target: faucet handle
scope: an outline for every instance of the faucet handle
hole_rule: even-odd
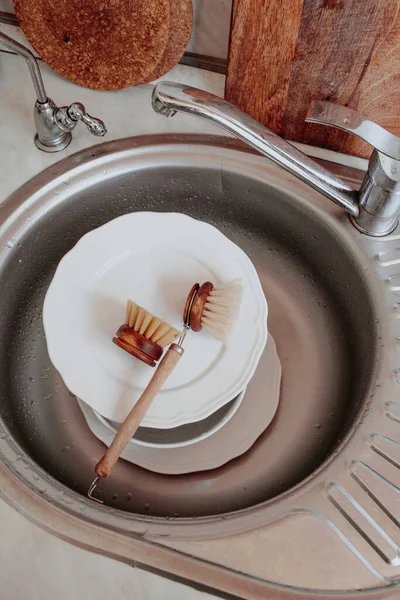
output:
[[[64,107],[58,108],[55,114],[55,119],[58,125],[63,131],[72,131],[79,121],[83,121],[87,127],[87,128],[93,135],[101,137],[105,135],[107,131],[104,122],[97,118],[93,117],[87,113],[83,104],[77,102],[72,104],[68,107]]]
[[[356,110],[326,101],[315,100],[311,104],[307,113],[306,122],[323,124],[343,130],[352,133],[367,142],[379,152],[395,160],[400,160],[400,138],[389,132],[379,125],[363,116]]]
[[[314,101],[309,108],[306,120],[308,122],[325,124],[354,134],[374,147],[365,176],[358,193],[359,215],[352,222],[359,230],[373,236],[380,236],[387,235],[395,229],[399,221],[400,209],[400,138],[394,135],[374,122],[366,118],[357,111],[349,108],[323,101]]]

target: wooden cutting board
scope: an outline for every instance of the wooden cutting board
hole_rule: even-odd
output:
[[[163,58],[170,38],[170,18],[171,13],[170,0],[14,0],[15,11],[21,26],[28,40],[44,61],[60,74],[77,84],[95,89],[110,90],[119,89],[147,81]]]
[[[395,134],[400,136],[400,0],[234,0],[225,98],[265,125],[289,139],[367,157],[371,154],[371,148],[351,135],[326,127],[304,123],[308,107],[312,99],[324,99],[356,109]]]

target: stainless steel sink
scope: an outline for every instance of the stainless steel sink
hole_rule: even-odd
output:
[[[35,502],[57,516],[57,525],[44,525],[81,544],[61,519],[72,519],[87,531],[110,532],[119,540],[152,538],[152,549],[171,540],[196,540],[237,534],[265,526],[290,514],[309,514],[324,522],[376,576],[382,590],[400,578],[399,528],[400,406],[399,343],[400,233],[380,239],[366,238],[352,227],[343,211],[236,141],[203,136],[151,136],[101,144],[66,159],[38,175],[10,197],[0,209],[0,453],[4,466],[0,474],[6,498],[33,518]],[[86,232],[122,214],[140,210],[179,211],[215,225],[248,253],[256,266],[269,304],[269,328],[275,339],[283,370],[281,400],[275,420],[247,454],[214,471],[176,477],[158,476],[120,460],[110,479],[100,483],[105,507],[92,502],[85,497],[104,447],[89,431],[77,402],[49,362],[41,317],[44,294],[60,259]],[[266,374],[259,368],[246,394],[262,394]],[[340,167],[340,175],[357,186],[359,173]],[[326,591],[336,591],[328,581]],[[128,561],[122,550],[117,556]]]

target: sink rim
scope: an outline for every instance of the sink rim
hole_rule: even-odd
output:
[[[41,172],[11,195],[0,208],[0,239],[5,225],[18,226],[18,222],[27,218],[26,207],[29,211],[35,208],[35,192],[39,195],[46,185],[54,184],[66,173],[77,173],[93,164],[121,153],[140,152],[145,148],[152,148],[162,145],[165,152],[169,146],[189,145],[195,147],[199,145],[203,147],[215,146],[218,150],[243,151],[252,156],[248,166],[262,172],[262,177],[270,181],[275,179],[284,180],[291,193],[295,193],[294,186],[298,187],[300,183],[290,176],[282,173],[279,169],[236,140],[218,136],[188,135],[160,135],[158,136],[143,136],[100,144],[64,159],[55,165]],[[344,464],[344,452],[353,441],[355,431],[361,425],[366,408],[365,405],[358,415],[357,421],[342,441],[335,456],[330,455],[325,462],[304,480],[288,491],[259,505],[237,511],[231,515],[202,517],[188,523],[186,519],[173,519],[174,527],[174,539],[190,539],[193,535],[192,530],[202,527],[201,535],[196,531],[196,539],[215,537],[215,524],[224,522],[224,531],[219,530],[218,534],[231,535],[242,530],[232,525],[244,512],[248,515],[258,513],[250,529],[265,524],[297,510],[303,510],[301,498],[327,479],[328,469],[337,470],[339,464]],[[171,529],[171,523],[160,517],[150,517],[128,514],[123,511],[98,506],[93,503],[89,506],[93,511],[93,515],[89,520],[94,524],[125,534],[130,532],[151,537],[161,536]],[[354,230],[348,221],[341,220],[340,225],[335,221],[337,215],[343,215],[341,210],[332,206],[316,192],[305,187],[308,199],[312,199],[313,209],[320,211],[323,219],[330,219],[338,233],[352,248],[362,264],[369,268],[370,264],[355,241],[360,234]],[[388,336],[386,324],[387,315],[383,307],[382,291],[377,282],[373,284],[369,283],[369,288],[376,288],[376,293],[371,294],[375,311],[380,321],[380,333],[385,341]],[[54,500],[52,505],[82,519],[82,514],[79,510],[80,496],[54,479],[58,492],[73,496],[73,503],[68,506]],[[114,525],[115,517],[124,517],[125,526],[129,522],[130,528],[122,530]],[[381,355],[380,361],[376,365],[376,373],[385,371],[386,367]],[[20,207],[23,197],[30,197],[29,205],[15,211],[15,205]],[[290,505],[294,497],[300,501],[297,509],[290,509]],[[32,492],[34,487],[20,479]],[[373,402],[375,406],[379,400],[377,393]],[[6,480],[7,476],[1,469],[2,478]],[[34,469],[37,473],[43,470],[39,467]],[[0,258],[6,252],[3,247]],[[10,469],[14,476],[18,473]],[[263,519],[258,518],[263,511]],[[45,477],[47,486],[50,480]],[[375,378],[371,377],[371,386]],[[333,216],[328,214],[328,207]],[[106,516],[107,524],[102,517]],[[266,511],[270,514],[267,519]]]
[[[183,143],[195,146],[199,143],[203,145],[213,146],[217,136],[188,135],[181,135],[173,136],[162,135],[158,136],[143,136],[102,143],[65,158],[37,175],[15,191],[5,202],[0,209],[0,242],[3,235],[3,228],[8,226],[9,220],[2,220],[3,206],[7,209],[9,204],[18,203],[18,210],[13,209],[11,217],[22,217],[23,221],[27,217],[24,208],[28,200],[29,205],[36,200],[35,195],[44,190],[46,186],[55,187],[60,177],[67,173],[71,179],[73,175],[78,175],[82,167],[89,168],[104,157],[114,157],[115,153],[162,145],[167,141],[164,152],[169,144],[178,145]],[[354,425],[343,439],[338,447],[338,453],[330,456],[313,473],[290,489],[276,497],[264,502],[259,505],[238,511],[232,514],[232,519],[244,512],[258,511],[261,506],[270,506],[279,502],[288,497],[293,497],[294,493],[307,487],[309,483],[317,478],[332,462],[337,460],[339,455],[353,436],[354,432],[362,418],[365,406],[358,415]],[[248,148],[240,142],[221,136],[217,148],[221,147],[236,150],[242,150],[241,146]],[[214,522],[223,520],[218,515],[206,517],[197,517],[195,527],[209,521]],[[265,172],[269,166],[272,171],[277,171],[279,180],[280,169],[266,160]],[[164,517],[144,517],[144,520],[157,521],[164,523]],[[174,520],[174,525],[180,522],[187,523],[187,519],[178,518]],[[124,511],[112,509],[113,514],[117,512],[127,516]],[[319,195],[316,191],[310,190],[310,196]],[[258,156],[256,152],[251,149],[247,153]],[[365,262],[361,253],[358,257],[361,263]],[[380,306],[375,306],[377,315],[381,310]],[[129,520],[137,517],[129,515]],[[260,156],[261,161],[265,162],[265,158]],[[99,508],[94,502],[92,507]],[[21,208],[24,214],[18,214]],[[7,253],[3,245],[3,254]],[[0,250],[0,262],[3,256]],[[115,157],[111,162],[118,161]],[[288,193],[293,192],[289,187]],[[348,238],[343,241],[351,242]],[[272,181],[270,176],[267,181]],[[55,177],[54,171],[58,171]],[[324,214],[325,219],[329,215]],[[372,375],[371,380],[376,379]],[[75,495],[73,491],[66,489]],[[292,175],[287,178],[293,179]]]

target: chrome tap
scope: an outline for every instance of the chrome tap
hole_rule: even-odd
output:
[[[31,51],[0,31],[0,44],[24,58],[26,61],[31,75],[37,98],[34,108],[34,119],[37,130],[34,141],[38,148],[47,152],[59,152],[68,146],[72,138],[71,132],[80,120],[85,123],[88,129],[93,135],[103,137],[107,131],[104,122],[87,114],[83,105],[75,102],[68,107],[57,107],[53,101],[47,96],[38,63]]]
[[[400,138],[390,133],[375,123],[367,119],[354,110],[328,102],[316,101],[312,103],[306,121],[336,127],[352,133],[363,139],[374,147],[363,183],[357,192],[340,179],[318,164],[285,140],[223,99],[204,91],[177,83],[161,82],[154,89],[152,99],[153,110],[166,116],[172,116],[177,112],[189,113],[216,124],[242,140],[346,210],[350,214],[353,224],[362,232],[372,236],[384,236],[392,232],[398,224],[400,213]]]

